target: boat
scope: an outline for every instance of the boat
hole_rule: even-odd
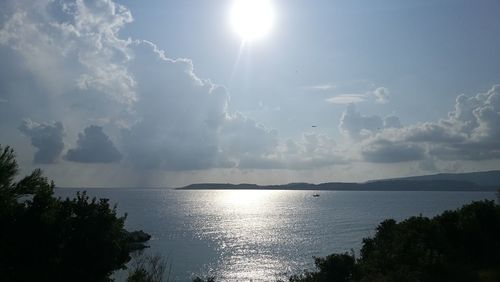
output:
[[[319,197],[321,195],[317,194],[313,194],[313,197]]]

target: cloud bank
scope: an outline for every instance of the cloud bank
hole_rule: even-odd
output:
[[[326,145],[317,141],[317,152],[311,149],[295,151],[287,150],[281,142],[278,131],[267,127],[230,108],[229,94],[225,88],[196,75],[192,60],[184,58],[173,59],[152,42],[140,39],[121,39],[119,31],[133,20],[131,12],[125,7],[109,0],[88,1],[41,1],[34,6],[27,2],[19,2],[0,28],[0,44],[6,52],[13,52],[22,59],[25,75],[34,77],[43,87],[34,86],[14,106],[28,116],[37,113],[36,106],[24,103],[34,96],[47,106],[47,113],[39,113],[35,116],[43,121],[49,118],[60,120],[73,132],[84,131],[78,134],[77,147],[67,150],[64,160],[89,164],[119,162],[143,170],[164,170],[177,171],[219,168],[264,169],[270,167],[269,162],[273,163],[272,168],[307,167],[299,163],[336,164],[320,153]],[[64,149],[62,130],[57,149],[48,157],[36,156],[36,161],[54,162]],[[33,139],[38,127],[48,130],[48,125],[23,126],[22,131]],[[39,154],[46,153],[47,149],[38,141],[33,143],[39,150]],[[111,138],[104,133],[102,125],[110,129]],[[47,67],[55,72],[46,72]],[[306,144],[301,140],[296,144]]]
[[[425,154],[429,157],[445,160],[485,160],[498,159],[500,155],[500,107],[499,99],[500,95],[500,85],[495,85],[485,93],[481,93],[474,96],[458,95],[453,111],[449,112],[448,117],[435,122],[429,122],[403,127],[389,128],[370,135],[363,142],[363,155],[365,160],[376,162],[397,162],[407,160],[418,160],[423,158]],[[377,125],[381,124],[379,119]],[[370,119],[378,119],[371,117]]]

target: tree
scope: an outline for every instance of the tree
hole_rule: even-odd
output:
[[[13,150],[8,147],[2,149],[0,145],[0,281],[111,281],[110,276],[115,270],[122,269],[130,259],[130,252],[145,246],[141,243],[149,240],[149,235],[142,233],[131,233],[124,229],[125,216],[117,216],[116,206],[111,207],[107,199],[90,198],[85,192],[79,193],[72,199],[61,199],[54,196],[54,183],[47,180],[39,169],[34,170],[31,174],[15,182],[18,172],[18,167]]]
[[[356,273],[356,260],[354,254],[343,253],[345,254],[332,254],[324,258],[314,257],[315,263],[317,271],[313,272],[306,272],[300,275],[296,275],[289,278],[289,282],[345,282],[354,281]]]
[[[299,276],[291,276],[289,282],[345,281],[437,281],[500,281],[500,206],[493,201],[485,200],[466,205],[456,211],[447,211],[433,218],[418,216],[409,218],[398,223],[391,219],[383,221],[377,228],[374,237],[364,239],[359,258],[355,260],[353,255],[343,254],[335,254],[315,260],[317,272],[307,272]]]

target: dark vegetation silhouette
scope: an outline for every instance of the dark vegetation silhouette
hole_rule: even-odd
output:
[[[191,281],[194,282],[216,282],[216,278],[212,276],[210,276],[205,279],[198,277],[195,278]]]
[[[18,175],[18,167],[13,150],[8,147],[4,148],[0,147],[0,281],[113,281],[110,277],[114,271],[124,268],[132,252],[145,247],[144,243],[151,237],[142,231],[129,232],[123,228],[126,216],[117,216],[116,206],[111,207],[107,199],[90,198],[85,192],[79,193],[72,199],[62,199],[54,196],[54,183],[43,176],[41,169],[36,169],[29,175],[16,182]]]
[[[132,254],[132,260],[130,264],[127,280],[127,282],[155,282],[170,281],[171,268],[171,264],[168,263],[167,259],[159,255],[145,254],[141,251]],[[168,272],[166,273],[168,267]]]
[[[324,258],[315,258],[316,271],[293,276],[289,278],[289,282],[350,281],[461,281],[467,282],[482,281],[500,282],[500,206],[493,201],[486,201],[474,202],[454,211],[447,211],[433,218],[419,216],[410,218],[398,223],[392,219],[386,220],[380,223],[373,238],[364,238],[359,259],[352,254],[333,254]]]
[[[317,271],[313,272],[306,271],[302,274],[298,275],[294,275],[289,278],[289,282],[312,281],[354,281],[355,277],[355,270],[354,272],[356,262],[354,254],[343,253],[345,254],[332,254],[324,258],[314,258]]]

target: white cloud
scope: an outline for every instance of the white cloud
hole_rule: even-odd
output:
[[[367,97],[363,94],[342,94],[333,97],[327,98],[325,101],[336,104],[351,104],[356,103],[365,102]]]
[[[354,93],[350,94],[341,94],[325,99],[326,102],[337,104],[350,104],[363,102],[372,101],[375,99],[375,103],[381,104],[385,104],[389,102],[389,98],[390,94],[388,89],[384,87],[379,87],[372,91],[368,91],[363,94],[359,94]]]
[[[398,128],[402,127],[400,120],[397,116],[388,116],[384,118],[384,128]]]
[[[332,84],[318,84],[320,85],[309,86],[305,88],[307,89],[317,91],[327,91],[334,90],[336,87],[336,85]]]
[[[373,91],[373,96],[374,94],[376,103],[383,104],[385,104],[389,102],[389,98],[390,94],[388,89],[384,87],[379,87]]]
[[[64,2],[44,0],[34,5],[30,2],[20,1],[18,8],[3,25],[0,31],[0,44],[7,46],[17,51],[23,59],[25,65],[41,80],[57,92],[64,91],[64,87],[72,86],[85,90],[92,90],[97,91],[121,103],[129,104],[135,100],[135,81],[133,77],[127,70],[126,63],[130,58],[128,47],[129,41],[118,38],[118,31],[126,24],[133,20],[129,9],[110,0],[80,1],[70,1]]]
[[[423,158],[422,152],[426,152],[427,157],[450,161],[457,160],[484,160],[500,158],[500,109],[500,86],[494,85],[489,91],[470,97],[463,95],[457,97],[454,109],[448,114],[448,118],[433,122],[421,123],[404,127],[386,129],[368,136],[363,143],[363,154],[366,161],[400,161],[400,159],[408,159],[412,157],[416,160]]]

